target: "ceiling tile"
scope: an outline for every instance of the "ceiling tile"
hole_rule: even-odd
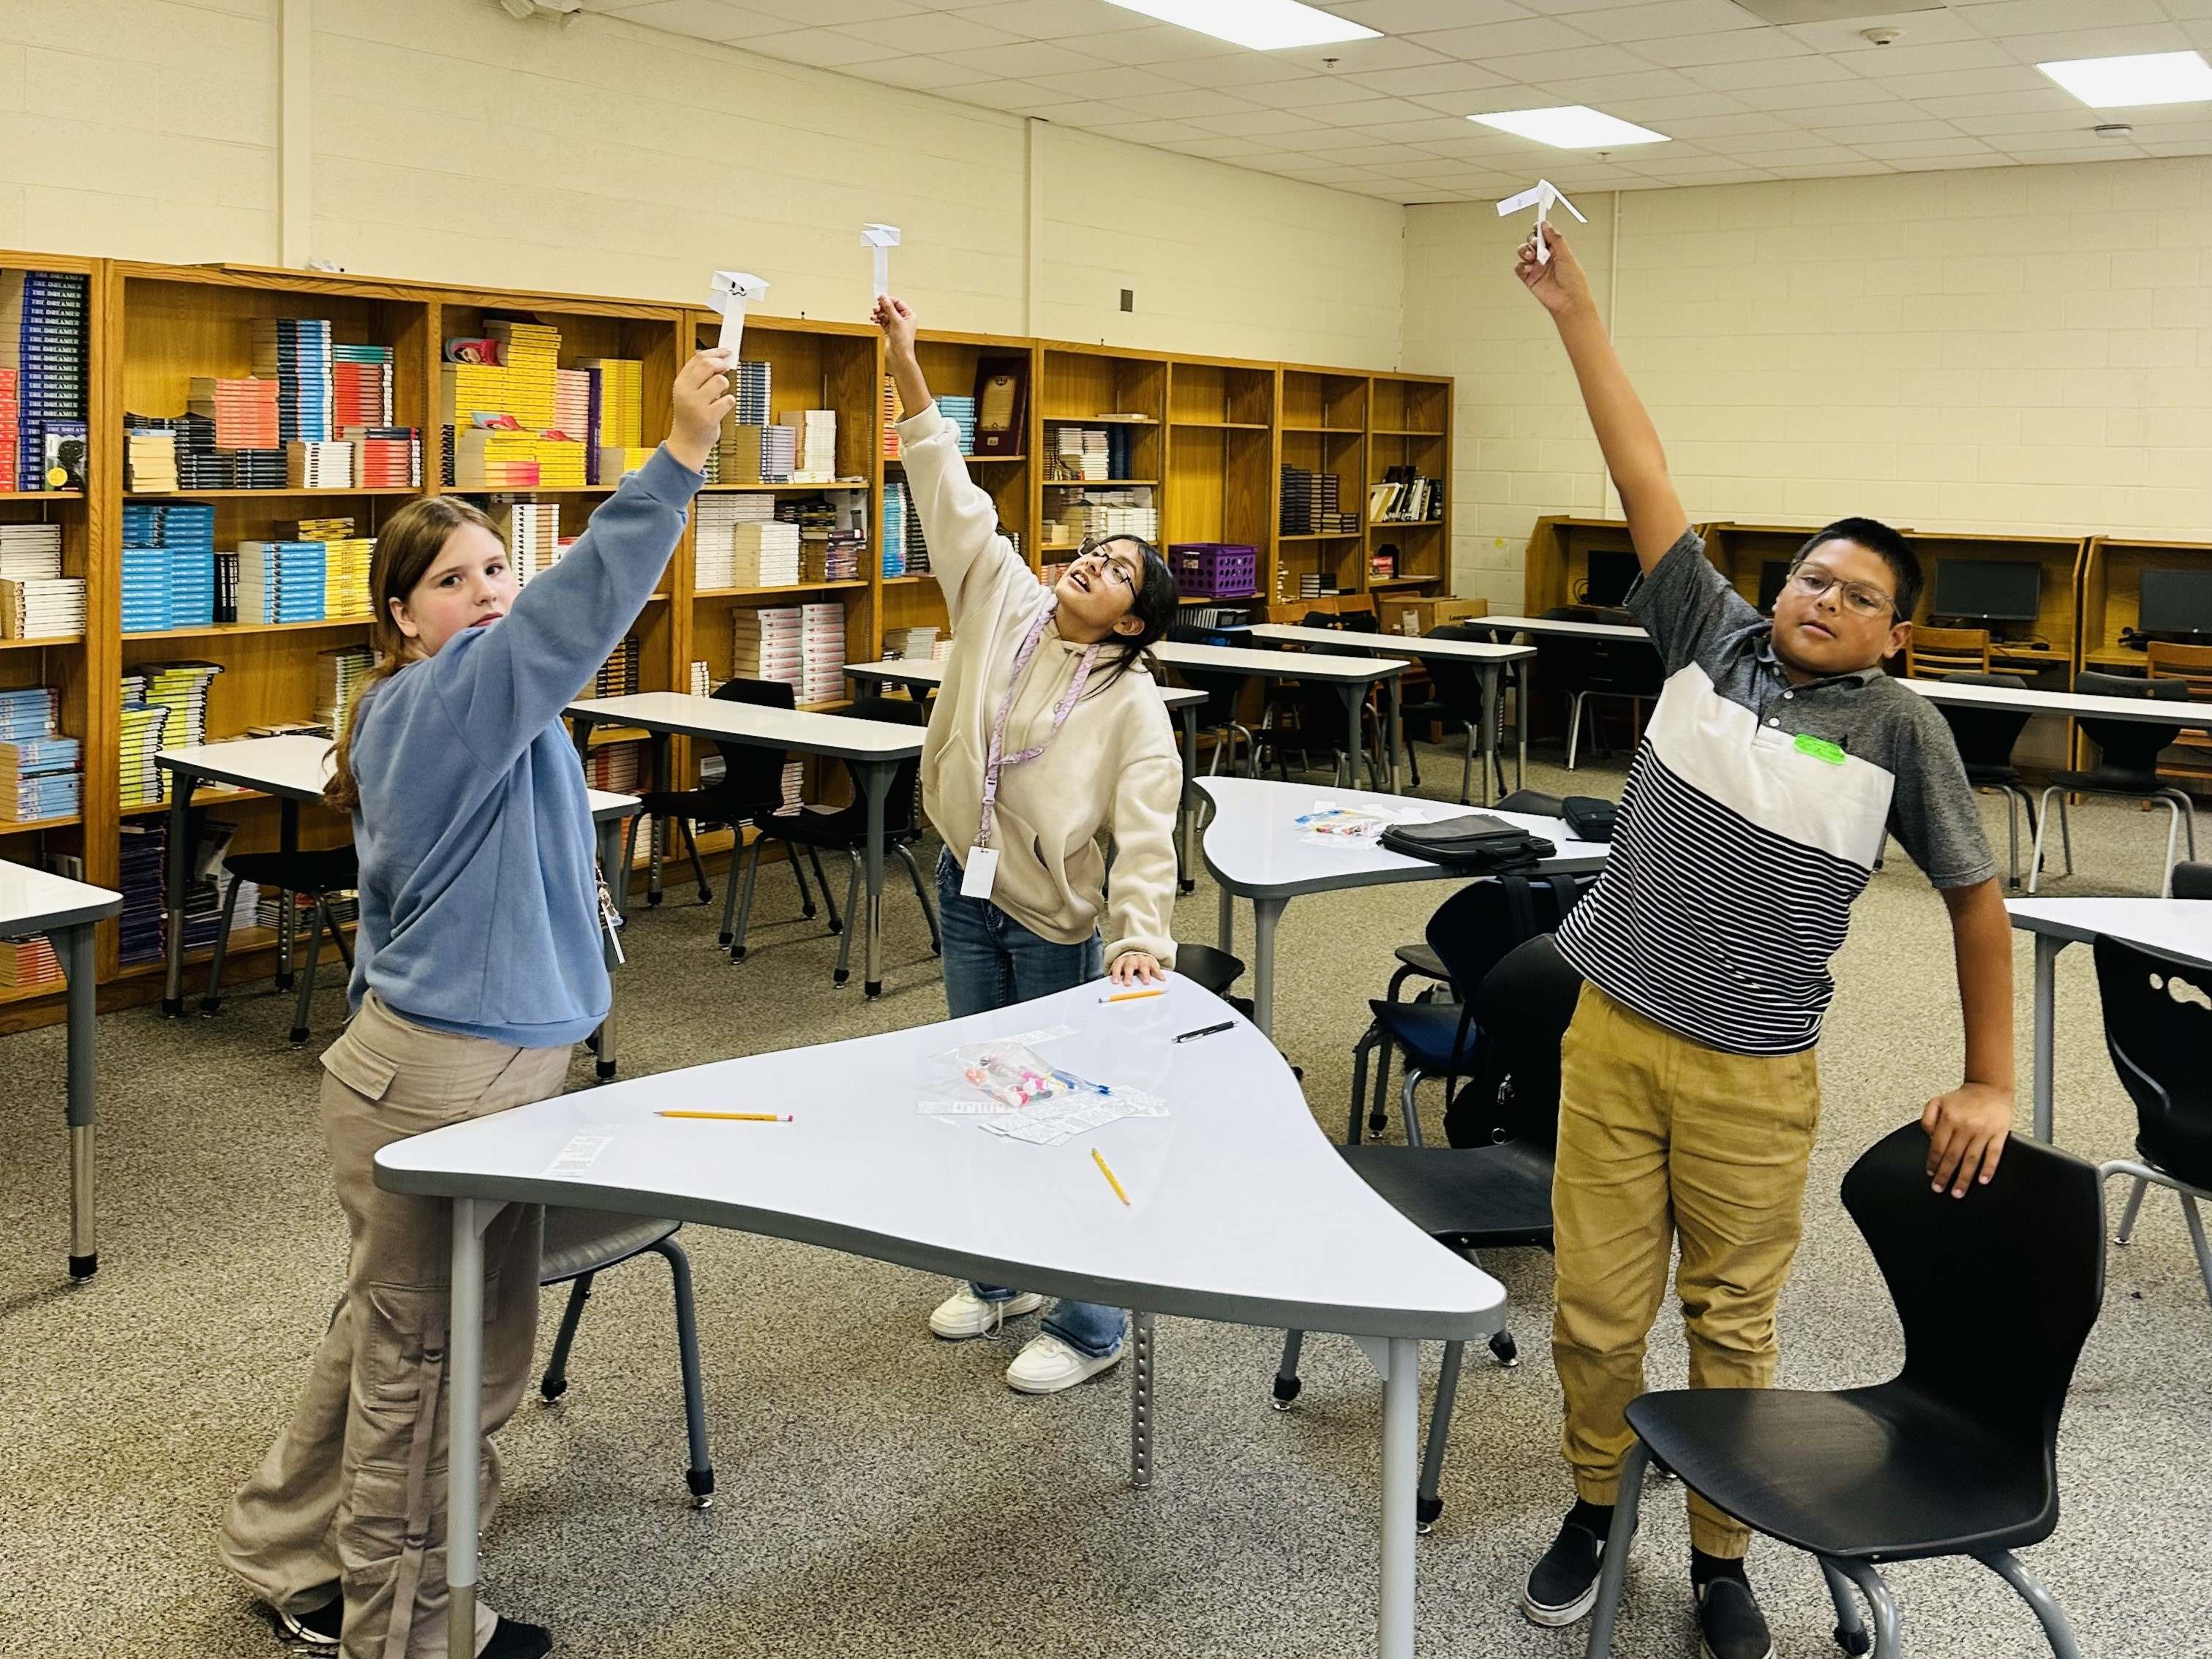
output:
[[[1393,99],[1364,99],[1314,106],[1316,118],[1333,125],[1352,127],[1379,125],[1386,122],[1419,120],[1432,114],[1423,106],[1407,100]]]
[[[1711,33],[1679,39],[1639,41],[1632,50],[1656,64],[1683,68],[1754,62],[1810,55],[1805,46],[1783,29],[1769,27],[1723,33]]]
[[[1984,34],[1966,21],[1957,8],[1902,13],[1870,15],[1819,23],[1788,26],[1786,32],[1814,51],[1832,55],[1888,52],[1902,46],[1915,46],[1956,40],[1984,39]],[[1878,23],[1900,30],[1902,40],[1891,46],[1879,46],[1863,39],[1861,32]]]
[[[928,9],[915,0],[743,0],[742,10],[784,20],[787,28],[798,24],[819,27],[908,17]]]
[[[1091,40],[1083,49],[1117,63],[1135,66],[1195,59],[1234,57],[1247,59],[1269,58],[1272,54],[1256,53],[1227,41],[1183,28],[1164,24],[1149,24],[1132,29],[1119,30]],[[1120,9],[1098,3],[1101,11],[1116,11]],[[1139,14],[1126,13],[1133,21]]]
[[[2008,37],[2004,44],[2019,61],[2028,64],[2092,57],[2171,52],[2189,49],[2192,42],[2182,27],[2167,22],[2114,27],[2076,28],[2060,33]]]
[[[1182,88],[1172,92],[1117,98],[1112,100],[1134,115],[1150,118],[1170,118],[1195,121],[1203,118],[1260,112],[1261,107],[1242,98],[1212,89]]]
[[[1430,158],[1419,149],[1400,145],[1369,143],[1334,152],[1334,155],[1349,164],[1366,166],[1386,166],[1396,168],[1407,164],[1418,164]]]
[[[1240,88],[1245,86],[1310,77],[1314,72],[1304,66],[1278,59],[1272,54],[1237,51],[1229,54],[1152,62],[1147,67],[1180,84]],[[1109,42],[1093,43],[1086,50],[1100,50]]]
[[[1542,86],[1561,79],[1587,79],[1656,71],[1650,62],[1620,46],[1590,42],[1564,48],[1506,55],[1484,55],[1480,60],[1484,67],[1510,81],[1526,86]]]
[[[1692,66],[1685,71],[1689,78],[1709,88],[1738,94],[1754,89],[1830,83],[1847,83],[1856,92],[1863,92],[1867,82],[1832,60],[1808,54],[1724,64]]]
[[[1238,95],[1273,107],[1314,108],[1330,104],[1375,101],[1370,89],[1353,82],[1333,80],[1323,76],[1308,76],[1298,80],[1261,83],[1239,88]]]
[[[2079,26],[2084,17],[2085,0],[1983,0],[1978,3],[1969,1],[1952,7],[1960,20],[1984,36],[1992,39],[2057,32]],[[2114,24],[2156,23],[2166,16],[2156,0],[2086,0],[2086,4],[2099,19]]]
[[[970,81],[984,76],[1021,79],[1109,68],[1099,60],[1061,45],[1042,41],[1019,41],[1013,44],[936,53],[940,60],[968,70],[963,78]]]
[[[618,14],[623,20],[711,42],[731,43],[790,30],[790,21],[714,0],[658,0],[654,3],[627,8]]]
[[[993,81],[944,88],[942,95],[983,106],[1018,113],[1041,112],[1070,101],[1064,95],[1021,81]]]
[[[1929,76],[1884,76],[1880,82],[1894,95],[1914,100],[1974,94],[2035,92],[2055,94],[2079,105],[2046,76],[2031,65],[2014,64],[2007,67]]]
[[[1994,155],[1991,147],[1977,139],[1963,137],[1893,142],[1865,142],[1851,146],[1861,154],[1878,159],[1896,161]]]
[[[1887,85],[1908,76],[1954,75],[1968,70],[2001,70],[2017,66],[2017,60],[1997,43],[1978,40],[1917,46],[1903,43],[1881,51],[1840,56],[1836,59],[1867,78]]]
[[[1170,141],[1165,147],[1177,152],[1206,159],[1243,162],[1273,153],[1268,147],[1254,140],[1229,137],[1209,136]]]
[[[1148,21],[1139,15],[1098,3],[1097,0],[999,0],[998,3],[969,4],[952,15],[979,24],[1018,36],[1047,40],[1063,40],[1119,32],[1147,26]]]
[[[1164,119],[1152,119],[1137,122],[1101,123],[1092,128],[1101,136],[1139,144],[1153,144],[1176,139],[1200,140],[1215,136],[1187,123]]]
[[[1256,137],[1308,133],[1322,129],[1322,125],[1310,117],[1291,111],[1261,108],[1251,112],[1222,115],[1194,115],[1192,123],[1218,135]]]
[[[1327,68],[1335,74],[1351,74],[1436,65],[1453,61],[1447,56],[1399,37],[1386,35],[1376,39],[1355,40],[1269,53],[1318,71]],[[1329,59],[1335,59],[1333,68],[1327,64]]]
[[[1531,17],[1468,27],[1455,27],[1411,36],[1419,45],[1445,55],[1484,62],[1509,55],[1571,49],[1593,45],[1591,38],[1559,21],[1547,17]]]
[[[1437,114],[1419,120],[1362,126],[1357,130],[1382,142],[1420,143],[1460,138],[1471,130],[1463,118]]]
[[[1354,78],[1378,93],[1400,96],[1479,90],[1505,84],[1504,78],[1476,65],[1457,61],[1448,61],[1429,67],[1358,73]]]
[[[1547,91],[1565,100],[1616,113],[1619,105],[1634,100],[1686,95],[1709,99],[1711,92],[1678,70],[1640,65],[1632,71],[1617,74],[1538,77],[1522,75],[1522,80],[1541,79]],[[1527,59],[1501,60],[1500,67],[1522,65]]]
[[[1072,98],[1109,100],[1121,98],[1176,91],[1176,83],[1147,70],[1113,65],[1102,69],[1091,69],[1074,73],[1030,77],[1033,83]]]
[[[1524,4],[1516,0],[1328,0],[1326,9],[1338,16],[1395,35],[1413,34],[1462,25],[1475,25],[1525,19],[1545,7],[1545,0],[1529,0]]]
[[[859,40],[903,51],[942,55],[958,51],[1018,43],[1020,37],[963,19],[952,14],[933,12],[877,21],[850,24],[840,31]]]
[[[1703,138],[1721,141],[1739,136],[1761,136],[1790,129],[1790,125],[1772,112],[1758,111],[1679,118],[1673,124],[1669,135],[1678,140]]]
[[[917,90],[937,91],[973,82],[974,70],[926,56],[896,57],[852,66],[852,72],[862,79]]]
[[[905,55],[900,49],[864,40],[830,29],[799,29],[780,34],[749,39],[744,43],[744,51],[817,67],[835,69]]]
[[[1768,27],[1729,0],[1658,0],[1658,3],[1644,3],[1575,14],[1573,26],[1601,40],[1631,42]]]

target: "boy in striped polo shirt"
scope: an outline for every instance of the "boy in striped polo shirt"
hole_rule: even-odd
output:
[[[1814,1048],[1833,988],[1827,962],[1845,939],[1850,910],[1892,834],[1943,896],[1951,920],[1966,1036],[1965,1083],[1926,1103],[1931,1182],[1957,1196],[1993,1173],[2013,1117],[2011,939],[1979,814],[1948,730],[1934,708],[1881,669],[1905,645],[1922,580],[1916,556],[1893,529],[1867,519],[1840,520],[1808,540],[1767,622],[1708,562],[1672,483],[1656,430],[1616,357],[1576,257],[1556,230],[1541,226],[1552,258],[1540,264],[1533,240],[1521,248],[1516,273],[1555,320],[1623,506],[1644,576],[1627,600],[1661,653],[1668,678],[1625,785],[1611,856],[1600,884],[1558,931],[1559,949],[1587,981],[1562,1049],[1561,1115],[1553,1199],[1557,1301],[1553,1347],[1565,1398],[1564,1445],[1577,1499],[1524,1589],[1523,1611],[1540,1626],[1565,1626],[1589,1612],[1630,1433],[1623,1411],[1643,1387],[1643,1356],[1677,1241],[1692,1386],[1767,1387],[1775,1371],[1775,1305],[1799,1240],[1802,1193],[1820,1109]],[[1706,1659],[1769,1659],[1772,1644],[1742,1567],[1747,1529],[1691,1493],[1692,1583]]]

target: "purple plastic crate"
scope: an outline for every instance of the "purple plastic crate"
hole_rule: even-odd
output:
[[[1257,549],[1252,545],[1212,543],[1172,544],[1168,551],[1179,595],[1228,598],[1255,595],[1257,578]]]

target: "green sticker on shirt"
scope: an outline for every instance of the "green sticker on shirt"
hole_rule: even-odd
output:
[[[1796,736],[1795,745],[1797,750],[1833,765],[1843,765],[1846,758],[1844,750],[1835,743],[1805,733]]]

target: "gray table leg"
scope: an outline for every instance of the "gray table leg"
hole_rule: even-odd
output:
[[[616,975],[617,965],[615,940],[611,938],[603,939],[605,957],[610,975],[611,995],[608,1012],[597,1035],[596,1075],[600,1081],[613,1079],[617,1071],[617,1038],[620,985]],[[623,862],[623,841],[620,817],[611,817],[598,825],[599,859],[603,878],[606,881],[611,899],[617,891],[617,866]]]
[[[1255,954],[1254,967],[1255,1005],[1254,1022],[1261,1033],[1272,1037],[1272,1029],[1276,929],[1288,900],[1280,898],[1255,897]]]
[[[664,853],[664,820],[655,814],[648,823],[649,863],[647,901],[649,907],[658,907],[662,898],[661,872]],[[671,738],[667,733],[655,734],[652,763],[652,787],[654,792],[665,792],[670,787],[670,761]]]
[[[1498,664],[1488,661],[1481,666],[1483,724],[1481,763],[1482,781],[1481,803],[1486,806],[1494,805],[1497,752],[1501,710],[1500,700],[1501,674]]]
[[[1518,744],[1515,783],[1516,791],[1525,788],[1529,738],[1533,659],[1522,659],[1517,666],[1516,715]]]
[[[1194,834],[1197,812],[1195,799],[1199,705],[1192,703],[1179,710],[1183,738],[1183,783],[1178,807],[1179,873],[1181,890],[1186,893],[1194,890],[1196,857]]]
[[[882,894],[884,852],[884,823],[887,793],[896,775],[896,767],[878,763],[855,765],[866,801],[866,951],[863,991],[870,1000],[880,996],[882,988]],[[849,929],[854,921],[848,915],[846,924]]]
[[[1407,1338],[1389,1340],[1383,1416],[1382,1562],[1378,1652],[1382,1659],[1412,1659],[1416,1573],[1414,1553],[1418,1470],[1419,1344]]]
[[[72,1280],[88,1279],[98,1269],[94,1163],[95,1110],[94,1047],[96,995],[94,956],[94,924],[82,923],[55,931],[51,936],[58,951],[66,980],[67,1016],[66,1115],[70,1143],[70,1240],[67,1273]]]
[[[1346,776],[1343,787],[1358,789],[1364,748],[1364,687],[1345,683],[1340,688],[1347,723],[1346,754]],[[1370,758],[1366,763],[1370,785],[1375,780],[1375,769]]]
[[[1154,1382],[1154,1318],[1149,1311],[1132,1310],[1129,1353],[1132,1415],[1130,1485],[1136,1490],[1149,1489],[1152,1477]]]
[[[578,715],[572,718],[571,736],[580,765],[589,760],[591,734],[594,728],[594,723],[587,717]]]
[[[161,1012],[166,1017],[180,1018],[183,1009],[182,990],[185,946],[184,939],[190,799],[194,787],[191,775],[174,769],[166,771],[170,794],[165,863],[166,938],[165,942],[165,985]]]
[[[2055,936],[2039,933],[2034,937],[2033,998],[2034,1017],[2033,1075],[2033,1135],[2046,1144],[2053,1141],[2054,1122],[2055,963],[2067,941]]]
[[[483,1292],[483,1231],[503,1205],[459,1198],[453,1202],[450,1323],[448,1334],[449,1394],[448,1497],[447,1567],[450,1601],[447,1659],[473,1659],[478,1570],[479,1486],[479,1445],[482,1437]]]
[[[1218,932],[1217,939],[1218,948],[1224,953],[1232,953],[1234,929],[1234,894],[1225,884],[1219,890]]]
[[[278,954],[275,981],[277,990],[289,991],[294,985],[293,957],[296,927],[296,895],[287,895],[279,912]],[[288,798],[280,802],[280,849],[289,860],[298,852],[298,803]]]
[[[1391,676],[1388,681],[1388,726],[1385,746],[1389,759],[1388,775],[1388,793],[1398,793],[1401,787],[1401,746],[1402,739],[1402,724],[1401,685],[1402,676],[1402,672]]]

